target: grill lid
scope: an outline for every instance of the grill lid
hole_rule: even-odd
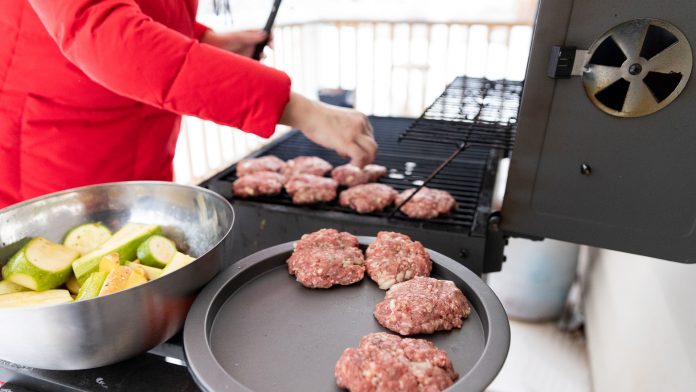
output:
[[[583,2],[571,0],[542,0],[540,4],[520,112],[516,139],[502,212],[502,229],[512,233],[527,236],[552,238],[687,263],[696,263],[696,183],[693,172],[696,165],[696,135],[693,128],[696,123],[696,88],[687,82],[691,66],[674,70],[683,74],[680,83],[686,87],[677,98],[678,90],[652,91],[666,102],[671,97],[675,99],[658,110],[640,117],[616,117],[599,110],[588,97],[582,78],[554,79],[547,77],[549,54],[554,46],[588,48],[595,42],[601,43],[592,49],[591,67],[630,67],[631,55],[641,64],[657,60],[666,54],[675,55],[680,42],[696,42],[696,25],[693,21],[696,3],[689,0],[672,1],[667,8],[663,3],[620,0],[600,2]],[[649,90],[651,81],[632,80],[629,87],[622,81],[604,94],[591,91],[591,95],[605,100],[605,107],[631,97],[631,86],[646,83]],[[631,42],[635,50],[624,50],[629,29],[639,32]],[[653,27],[677,26],[680,32],[667,29],[673,37],[658,30],[649,31]],[[667,22],[661,23],[644,17],[658,16]],[[616,38],[603,38],[606,31]],[[682,51],[687,56],[690,64],[691,54]],[[640,20],[626,25],[622,22]]]

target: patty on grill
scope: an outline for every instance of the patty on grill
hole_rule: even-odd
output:
[[[238,177],[244,176],[259,172],[272,172],[281,173],[285,171],[287,166],[286,162],[273,155],[268,155],[262,157],[256,158],[244,159],[239,161],[236,166],[236,173]]]
[[[292,197],[293,204],[310,204],[322,202],[328,202],[336,198],[336,190],[338,185],[335,180],[310,174],[298,174],[291,177],[284,186],[286,190]]]
[[[390,186],[382,184],[373,183],[371,184],[364,184],[355,186],[341,192],[339,198],[340,206],[348,207],[355,210],[359,213],[370,213],[382,210],[393,203],[398,193]]]
[[[446,214],[455,209],[457,205],[456,201],[449,192],[425,187],[424,187],[414,195],[400,210],[408,216],[417,219],[432,219],[442,214]],[[397,206],[409,197],[417,188],[412,188],[404,191],[399,194],[396,199]]]
[[[337,181],[339,185],[350,187],[370,182],[370,174],[366,172],[362,169],[357,166],[350,164],[346,164],[337,167],[332,170],[331,174],[333,179]]]
[[[387,175],[387,168],[381,165],[376,165],[372,163],[363,167],[363,172],[367,173],[370,177],[370,182],[374,182]]]
[[[366,335],[361,340],[357,348],[351,347],[344,350],[335,367],[335,375],[338,386],[353,392],[431,392],[442,391],[450,386],[459,378],[446,352],[437,348],[434,344],[426,340],[420,339],[403,338],[387,333],[380,332]]]
[[[462,319],[468,317],[471,312],[470,305],[461,290],[451,281],[442,280],[426,277],[417,277],[411,280],[393,285],[387,292],[383,301],[376,305],[373,314],[380,324],[386,328],[402,335],[429,334],[442,330],[449,330],[462,327],[463,323]]]
[[[331,164],[323,159],[315,156],[299,156],[295,158],[287,161],[287,167],[285,171],[285,175],[291,176],[297,174],[311,174],[319,176],[323,176],[333,168]]]
[[[346,232],[339,232],[334,229],[322,229],[313,233],[303,235],[296,245],[292,255],[287,261],[289,274],[296,276],[297,281],[309,288],[328,288],[334,285],[347,285],[355,283],[363,279],[365,270],[363,254],[359,247],[358,238]]]
[[[286,178],[281,174],[274,172],[266,171],[262,171],[240,177],[234,181],[232,188],[234,196],[244,198],[258,196],[267,196],[276,195],[280,193],[285,183]]]
[[[393,232],[381,231],[374,242],[366,249],[366,262],[367,272],[371,279],[377,283],[381,289],[387,289],[396,283],[405,281],[418,276],[429,276],[432,269],[432,261],[422,244],[418,241],[412,241],[409,236]]]

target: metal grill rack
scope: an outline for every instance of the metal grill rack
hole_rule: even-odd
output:
[[[522,91],[522,82],[503,80],[496,81],[462,76],[456,78],[422,115],[400,136],[400,140],[417,140],[423,142],[453,144],[457,146],[464,144],[468,147],[476,146],[502,149],[507,156],[514,142],[516,122]]]
[[[398,142],[398,136],[412,120],[395,118],[370,118],[376,130],[376,138],[380,148],[376,163],[386,166],[391,171],[378,182],[388,184],[398,191],[415,187],[424,182],[427,178],[451,152],[451,147],[440,145],[424,145],[420,142],[406,140]],[[428,227],[455,228],[459,230],[469,232],[476,223],[482,187],[491,158],[490,150],[472,148],[459,156],[448,165],[432,183],[434,187],[451,192],[458,204],[457,209],[451,214],[427,221],[415,221],[404,216],[395,216],[394,220]],[[308,140],[301,133],[293,132],[255,154],[259,156],[272,154],[284,160],[292,159],[300,155],[318,156],[337,166],[347,162],[333,152],[319,146]],[[393,212],[393,207],[385,211],[372,214],[357,214],[354,210],[340,206],[336,199],[331,202],[299,207],[293,204],[289,196],[284,191],[281,195],[269,197],[257,197],[244,202],[269,204],[291,208],[302,208],[307,211],[326,212],[339,212],[359,216],[363,219],[367,217],[385,218]],[[226,197],[232,199],[231,185],[237,177],[236,170],[232,167],[214,178],[209,185],[212,189]]]
[[[473,147],[486,148],[502,151],[507,157],[513,146],[516,127],[516,118],[521,100],[522,82],[502,80],[496,81],[462,76],[455,79],[435,101],[398,139],[402,142],[407,140],[430,143],[454,145],[458,147],[418,186],[416,190],[390,213],[390,218],[398,215],[400,208],[410,200],[427,185],[435,183],[434,178],[439,175],[464,151]]]

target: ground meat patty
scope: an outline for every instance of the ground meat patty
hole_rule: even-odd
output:
[[[238,162],[236,168],[237,176],[240,177],[259,172],[272,172],[281,173],[286,170],[287,164],[282,160],[272,155],[268,155],[258,158],[244,159]]]
[[[291,176],[297,174],[312,174],[318,176],[322,176],[329,172],[333,167],[330,163],[316,156],[299,156],[293,159],[292,159],[287,162],[286,175]]]
[[[413,197],[408,203],[401,207],[401,211],[411,218],[420,219],[431,219],[436,217],[441,214],[447,214],[456,207],[456,201],[448,192],[424,187],[417,193]],[[405,200],[414,192],[416,188],[412,188],[404,191],[399,194],[396,200],[396,204],[399,205]]]
[[[366,250],[366,263],[368,275],[378,284],[381,289],[387,289],[396,283],[405,281],[418,276],[429,276],[432,269],[432,263],[428,254],[422,244],[418,241],[413,241],[406,235],[398,233],[382,231],[378,233],[377,238]]]
[[[354,392],[432,392],[442,391],[452,385],[459,378],[446,352],[437,348],[434,344],[426,340],[420,339],[402,338],[395,335],[380,332],[367,335],[362,338],[358,347],[347,348],[340,357],[335,368],[335,375],[338,386]]]
[[[370,178],[369,182],[376,182],[380,178],[387,174],[387,168],[384,166],[374,164],[370,164],[363,167],[363,171],[368,174]]]
[[[258,172],[252,174],[246,175],[235,180],[232,186],[233,194],[238,197],[269,196],[279,194],[281,191],[285,182],[285,177],[281,174],[273,172]]]
[[[292,255],[287,261],[289,273],[296,276],[298,282],[309,288],[328,288],[335,284],[344,285],[352,284],[363,279],[365,270],[363,254],[359,247],[358,238],[346,232],[339,232],[333,229],[323,229],[313,233],[303,235],[300,241],[298,241]]]
[[[393,203],[398,193],[391,187],[387,185],[374,183],[372,184],[366,184],[355,186],[341,192],[339,199],[341,206],[352,208],[359,213],[370,213],[382,210]]]
[[[341,185],[351,187],[358,185],[363,184],[370,182],[370,174],[364,171],[357,166],[350,164],[346,164],[337,167],[333,169],[331,174],[333,179],[337,181]]]
[[[337,185],[336,181],[332,179],[309,174],[297,174],[290,178],[285,185],[286,190],[292,197],[293,204],[311,204],[321,202],[328,202],[336,198],[336,193]]]
[[[463,323],[462,318],[466,318],[471,312],[470,305],[463,294],[452,281],[440,280],[427,277],[417,277],[411,280],[393,285],[387,292],[384,300],[375,306],[374,315],[378,322],[386,328],[402,335],[427,334],[442,330],[450,330],[454,328],[461,328]]]

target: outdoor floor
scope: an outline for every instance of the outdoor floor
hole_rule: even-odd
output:
[[[586,347],[583,337],[565,333],[559,330],[555,323],[530,323],[511,320],[511,346],[506,362],[498,376],[485,392],[588,392],[592,390]]]

